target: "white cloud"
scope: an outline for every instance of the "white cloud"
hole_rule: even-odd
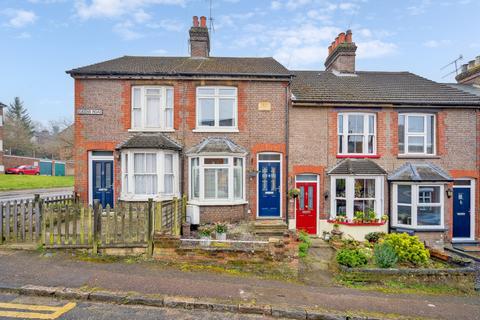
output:
[[[279,1],[272,1],[270,5],[271,9],[276,10],[280,9],[282,7],[282,3]]]
[[[292,10],[294,10],[298,8],[302,7],[311,3],[311,0],[288,0],[285,6],[289,9]]]
[[[430,40],[423,43],[423,46],[430,48],[436,48],[450,45],[451,43],[451,41],[449,40]]]
[[[389,55],[394,53],[397,49],[397,45],[393,43],[381,41],[382,40],[370,40],[368,41],[363,41],[357,42],[357,46],[358,48],[356,52],[359,59],[377,58]]]
[[[133,40],[138,39],[143,37],[143,34],[140,33],[133,30],[134,29],[134,25],[131,21],[127,20],[127,21],[115,24],[113,28],[114,32],[118,34],[125,40]]]
[[[426,12],[427,8],[431,5],[431,0],[422,0],[420,1],[414,5],[407,7],[407,10],[410,15],[420,15]]]
[[[167,31],[171,31],[176,32],[182,31],[184,28],[184,24],[181,22],[176,20],[170,19],[163,19],[158,22],[152,23],[147,24],[147,27],[154,29],[163,29]]]
[[[14,28],[21,28],[33,23],[37,20],[37,16],[36,15],[33,11],[29,11],[21,9],[6,9],[0,12],[4,15],[8,17],[8,20],[7,25]]]
[[[143,23],[151,19],[151,15],[150,15],[147,13],[142,9],[141,9],[137,11],[136,11],[133,16],[136,22],[139,23]]]
[[[27,39],[31,38],[31,34],[27,32],[23,32],[21,33],[15,38],[20,39]]]

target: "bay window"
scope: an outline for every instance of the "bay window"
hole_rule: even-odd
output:
[[[383,208],[383,176],[331,176],[331,191],[332,195],[331,200],[331,218],[335,218],[337,216],[346,216],[347,220],[352,221],[355,215],[355,212],[361,212],[366,213],[371,211],[375,212],[376,219],[381,219]]]
[[[443,228],[444,204],[443,195],[444,185],[416,184],[393,184],[392,193],[392,206],[393,213],[392,226],[409,227],[422,229],[435,228]]]
[[[131,125],[133,130],[156,131],[154,130],[165,131],[173,130],[173,103],[173,87],[153,86],[134,86],[132,89],[132,121]]]
[[[122,186],[122,198],[125,200],[146,200],[149,198],[159,199],[164,198],[170,198],[179,194],[178,171],[179,159],[178,154],[164,150],[124,150],[121,154]]]
[[[197,108],[196,112],[197,116],[197,130],[218,130],[229,131],[237,129],[237,89],[234,87],[197,87]]]
[[[374,114],[352,113],[338,113],[338,153],[343,154],[372,155],[376,154],[376,117]]]
[[[399,114],[398,123],[399,154],[412,155],[434,155],[436,151],[435,148],[435,115],[431,114],[419,114],[413,113],[411,114]]]
[[[189,159],[189,166],[190,177],[189,181],[190,199],[191,200],[205,204],[226,204],[240,202],[244,202],[244,177],[245,171],[244,162],[244,158],[240,157],[226,156],[204,156],[200,157],[193,157]]]

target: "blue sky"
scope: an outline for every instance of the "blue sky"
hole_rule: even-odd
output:
[[[272,56],[290,68],[323,70],[323,64],[329,44],[339,32],[351,28],[357,46],[357,70],[410,71],[433,80],[445,82],[454,81],[453,77],[441,78],[453,68],[439,69],[463,53],[465,63],[480,54],[480,37],[479,0],[407,0],[401,1],[347,0],[343,1],[307,0],[212,0],[215,31],[212,35],[212,56]],[[188,55],[188,31],[193,15],[209,15],[209,0],[0,0],[0,38],[2,42],[0,52],[0,101],[9,104],[16,95],[23,99],[33,119],[45,123],[51,120],[73,117],[73,81],[64,71],[69,69],[124,55]]]

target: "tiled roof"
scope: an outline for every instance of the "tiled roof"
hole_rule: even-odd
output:
[[[378,165],[378,164],[371,160],[365,159],[344,159],[335,165],[327,174],[334,175],[385,175],[386,171]]]
[[[80,75],[144,76],[171,76],[214,75],[251,76],[274,76],[289,77],[291,72],[274,59],[270,57],[260,58],[213,57],[206,58],[174,57],[123,56],[122,57],[66,71],[73,76]]]
[[[465,92],[479,96],[480,96],[480,87],[472,85],[462,84],[451,83],[447,83],[445,84],[453,88],[461,90]]]
[[[473,106],[480,106],[480,98],[449,86],[432,81],[408,72],[371,72],[359,71],[351,75],[322,71],[292,71],[295,76],[292,81],[292,92],[294,96],[294,102],[337,103],[368,103],[372,104],[379,103],[414,105]]]
[[[117,146],[117,149],[139,149],[143,148],[148,149],[159,149],[178,150],[182,150],[182,146],[175,142],[162,133],[140,133],[136,134],[127,140]]]
[[[407,162],[400,167],[388,176],[388,180],[393,181],[453,181],[452,177],[445,171],[439,167],[433,164],[429,163],[422,163],[414,164]]]
[[[189,149],[185,154],[245,154],[247,153],[246,149],[238,145],[229,139],[223,137],[217,138],[219,137],[208,137],[203,140],[198,144]]]
[[[0,108],[5,108],[8,107],[4,104],[0,102]]]

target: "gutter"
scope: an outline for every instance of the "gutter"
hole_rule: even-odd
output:
[[[401,101],[386,101],[382,102],[360,101],[328,101],[322,102],[312,101],[299,100],[295,101],[292,101],[293,106],[306,107],[318,106],[331,107],[374,107],[378,108],[385,107],[391,107],[414,108],[418,108],[419,105],[423,107],[440,108],[448,108],[457,107],[470,108],[475,109],[480,108],[480,99],[478,104],[474,104],[465,102],[448,102],[446,105],[445,102],[440,102],[437,104],[428,103],[423,101],[409,101],[407,105],[406,103]]]

